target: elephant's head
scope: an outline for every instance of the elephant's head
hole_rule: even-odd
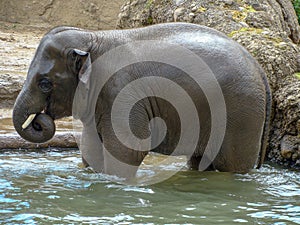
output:
[[[87,67],[87,62],[91,62],[90,58],[90,53],[92,46],[92,38],[90,33],[74,28],[64,27],[60,27],[54,29],[44,36],[39,45],[29,69],[27,77],[23,87],[15,103],[13,113],[13,121],[16,131],[25,139],[29,141],[39,143],[44,142],[52,138],[55,132],[55,127],[54,120],[63,117],[72,115],[72,104],[77,85],[81,75]]]

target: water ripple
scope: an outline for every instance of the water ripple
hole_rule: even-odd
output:
[[[164,182],[150,186],[138,187],[119,184],[111,182],[107,175],[93,173],[92,171],[77,167],[81,160],[79,151],[68,151],[64,152],[52,151],[44,151],[40,152],[3,152],[0,156],[0,224],[7,224],[112,224],[234,224],[238,223],[261,224],[300,224],[300,180],[298,172],[275,167],[271,165],[265,165],[260,169],[247,174],[239,174],[210,172],[182,171]]]

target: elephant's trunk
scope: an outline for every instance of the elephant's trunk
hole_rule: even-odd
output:
[[[38,107],[33,107],[32,99],[29,100],[29,95],[22,91],[19,95],[16,101],[13,111],[13,123],[16,130],[21,137],[28,141],[36,143],[40,143],[45,142],[51,139],[55,132],[55,125],[53,120],[49,115],[40,112],[45,108],[40,103]]]

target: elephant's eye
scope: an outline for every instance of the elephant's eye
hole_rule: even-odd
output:
[[[46,78],[42,79],[39,83],[39,87],[42,91],[46,93],[51,91],[53,86],[52,87],[52,83]]]

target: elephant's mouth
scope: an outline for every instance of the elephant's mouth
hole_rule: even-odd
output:
[[[53,115],[50,115],[52,114],[47,111],[48,107],[47,105],[41,112],[37,113],[30,114],[22,125],[23,126],[21,126],[23,130],[24,130],[30,126],[31,124],[37,131],[41,130],[41,128],[38,123],[37,124],[35,119],[40,115],[43,114],[47,115],[52,118],[53,121],[55,119]]]
[[[22,125],[22,126],[23,131],[25,129],[30,125],[35,118],[37,114],[30,114],[26,120]]]
[[[25,121],[21,126],[21,130],[17,129],[18,133],[25,139],[32,142],[39,143],[45,142],[49,140],[54,136],[55,132],[55,126],[53,118],[49,115],[45,113],[44,112],[38,113],[30,114]]]

